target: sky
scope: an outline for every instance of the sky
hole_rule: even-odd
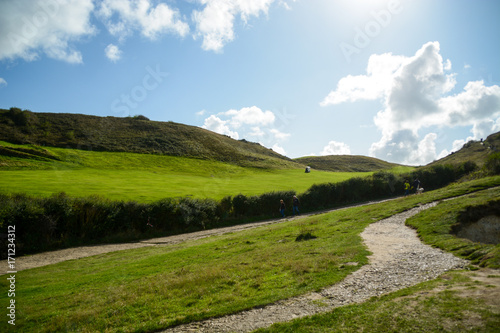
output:
[[[0,108],[16,107],[37,112],[73,113],[120,117],[143,115],[154,121],[170,121],[200,127],[241,140],[256,142],[290,158],[339,154],[372,156],[386,161],[410,165],[424,165],[458,150],[469,140],[479,140],[500,130],[500,0],[110,0],[0,0]]]

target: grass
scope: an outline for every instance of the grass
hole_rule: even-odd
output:
[[[307,292],[338,281],[357,268],[343,264],[347,262],[357,261],[362,265],[366,263],[367,252],[362,243],[358,233],[372,220],[368,215],[361,218],[352,218],[350,213],[342,212],[334,214],[310,218],[307,222],[318,238],[295,243],[299,230],[297,222],[257,229],[173,246],[146,248],[108,254],[21,272],[15,277],[20,281],[16,300],[19,305],[19,329],[27,331],[49,332],[73,330],[94,331],[150,331],[185,322],[227,314]],[[0,295],[0,302],[4,302],[6,295]],[[1,281],[2,287],[7,288],[5,282]]]
[[[500,176],[454,186],[422,195],[403,198],[380,204],[346,209],[240,232],[169,246],[151,247],[111,253],[19,272],[16,276],[17,286],[16,294],[17,328],[22,331],[53,332],[72,331],[143,332],[158,330],[174,325],[228,314],[319,289],[339,281],[366,263],[368,253],[359,235],[368,224],[423,203],[495,185],[500,182]],[[311,233],[317,238],[294,241],[304,231]],[[7,279],[0,279],[0,289],[8,290]],[[0,304],[7,304],[7,293],[0,293]],[[385,316],[400,308],[389,306]],[[372,317],[367,316],[358,318],[358,322],[364,322]],[[349,262],[358,262],[358,266],[344,265]],[[5,328],[6,322],[1,321],[0,329]]]
[[[271,168],[277,165],[283,165],[299,167],[299,164],[259,144],[241,140],[234,140],[228,137],[198,127],[170,122],[149,121],[143,117],[129,117],[125,118],[109,117],[100,117],[77,114],[47,113],[35,113],[14,108],[7,110],[0,109],[0,140],[11,142],[65,148],[73,148],[98,151],[128,152],[189,157],[222,161],[242,166]],[[9,155],[16,154],[11,151],[0,149]]]
[[[371,157],[351,155],[331,155],[329,156],[313,156],[297,158],[295,161],[311,166],[314,169],[329,171],[343,171],[352,172],[367,171],[386,170],[392,168],[413,169],[413,168],[387,162]]]
[[[49,196],[54,193],[64,192],[71,196],[78,197],[97,195],[114,200],[149,202],[168,197],[190,197],[220,199],[229,195],[233,196],[241,193],[245,195],[258,195],[268,192],[286,190],[293,190],[304,193],[314,183],[338,182],[354,177],[370,175],[370,171],[357,173],[316,171],[306,174],[303,169],[292,168],[268,169],[243,167],[216,161],[179,157],[144,154],[109,152],[97,152],[49,147],[35,147],[47,155],[58,159],[39,160],[0,156],[0,193],[26,193],[30,195]],[[10,144],[0,141],[0,145],[17,148],[36,149],[32,146]]]
[[[440,203],[435,207],[427,210],[407,220],[406,224],[416,229],[421,239],[426,243],[452,253],[469,260],[473,263],[482,266],[486,266],[494,268],[500,268],[500,244],[495,245],[475,242],[462,238],[455,237],[452,233],[452,227],[456,224],[460,214],[465,211],[468,207],[482,206],[491,201],[500,199],[500,188],[497,187],[472,194],[466,197],[462,197]]]
[[[423,332],[497,332],[500,325],[500,318],[497,305],[486,295],[488,287],[484,283],[473,281],[471,272],[450,272],[437,279],[379,297],[375,297],[361,304],[356,304],[337,308],[329,313],[298,319],[288,323],[276,324],[268,328],[255,331],[255,333],[291,332],[296,333],[312,332],[316,333],[325,332]]]

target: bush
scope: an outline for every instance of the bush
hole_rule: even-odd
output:
[[[485,167],[488,173],[495,175],[500,174],[500,152],[499,152],[489,155],[485,164]]]
[[[17,238],[16,251],[19,255],[81,244],[105,242],[110,239],[119,240],[115,235],[123,235],[123,241],[148,237],[152,235],[165,235],[207,229],[252,218],[278,217],[279,203],[282,198],[287,206],[287,215],[291,212],[294,191],[276,191],[248,197],[242,194],[231,197],[226,197],[219,201],[207,199],[179,198],[168,198],[151,203],[117,202],[98,197],[72,198],[63,193],[57,194],[47,198],[35,198],[24,195],[0,195],[0,231],[5,234],[9,225],[15,225]],[[351,203],[390,197],[403,194],[403,180],[419,178],[423,186],[428,190],[444,186],[477,169],[477,165],[471,161],[458,166],[439,165],[404,175],[396,175],[386,172],[378,172],[366,178],[353,178],[337,183],[315,184],[304,193],[298,195],[301,205],[301,211],[310,211],[330,208]],[[488,167],[498,172],[500,153],[490,157]]]
[[[385,197],[391,196],[395,194],[397,188],[402,188],[402,181],[393,174],[388,172],[381,171],[373,174],[372,177],[371,196],[370,194],[370,198]]]
[[[170,232],[176,230],[180,230],[179,224],[177,220],[176,211],[177,203],[174,199],[169,198],[163,199],[152,204],[151,203],[150,214],[151,217],[149,221],[152,226],[157,230],[166,232]]]
[[[240,217],[248,215],[249,210],[249,204],[248,200],[246,196],[242,194],[237,194],[232,200],[233,212],[235,217]]]

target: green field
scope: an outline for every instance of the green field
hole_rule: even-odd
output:
[[[239,194],[250,195],[256,195],[268,192],[283,190],[294,190],[299,193],[304,191],[315,183],[338,182],[356,176],[364,176],[370,173],[340,173],[318,172],[311,174],[306,174],[301,170],[280,170],[272,171],[250,170],[237,170],[233,173],[223,174],[209,174],[203,175],[184,172],[168,172],[140,170],[114,170],[79,169],[75,170],[40,170],[18,171],[0,171],[0,193],[15,193],[20,192],[35,195],[48,196],[53,193],[64,192],[71,196],[79,197],[97,195],[116,200],[148,202],[168,197],[187,197],[220,199],[226,196]]]
[[[64,192],[71,196],[79,197],[97,195],[116,200],[132,200],[140,202],[148,202],[168,197],[185,197],[221,199],[226,196],[233,196],[238,194],[257,195],[268,192],[286,190],[293,190],[299,193],[306,191],[313,184],[342,181],[350,178],[367,176],[372,172],[332,172],[315,170],[307,175],[302,168],[280,168],[268,169],[243,167],[217,161],[147,154],[108,152],[98,152],[48,147],[39,147],[23,145],[16,145],[0,142],[2,146],[34,150],[52,158],[30,159],[12,156],[0,156],[0,193],[26,193],[32,195],[48,196],[54,193]],[[412,170],[412,168],[396,167],[399,173]]]

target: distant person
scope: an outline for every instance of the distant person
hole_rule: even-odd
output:
[[[415,189],[415,193],[417,194],[420,187],[420,182],[418,178],[415,178],[414,182],[413,183],[413,188]]]
[[[296,212],[298,216],[299,214],[299,207],[300,203],[296,195],[294,195],[292,200],[293,202],[293,213],[294,217]]]
[[[280,203],[280,210],[279,210],[281,214],[282,217],[285,217],[285,204],[283,200],[281,198]]]
[[[411,187],[409,181],[407,180],[405,180],[404,187],[405,192],[405,196],[409,195],[410,187]]]

